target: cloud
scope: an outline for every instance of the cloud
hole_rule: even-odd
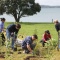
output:
[[[39,3],[41,5],[60,5],[60,0],[35,0],[35,2]]]

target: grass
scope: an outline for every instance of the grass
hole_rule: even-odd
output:
[[[33,35],[35,32],[37,34],[39,38],[38,39],[39,41],[42,37],[42,33],[43,34],[45,30],[50,30],[52,37],[53,38],[57,40],[57,33],[55,29],[54,24],[50,24],[44,23],[32,24],[34,23],[29,24],[25,23],[27,24],[21,24],[22,27],[21,28],[19,32],[19,34],[22,34],[28,36],[29,35]]]
[[[21,24],[21,29],[19,31],[18,35],[22,35],[25,38],[26,36],[31,36],[36,33],[38,35],[38,41],[40,41],[45,30],[49,30],[53,39],[57,40],[57,38],[58,36],[57,36],[57,33],[55,29],[55,27],[53,23],[20,23]],[[14,53],[11,58],[13,58],[13,60],[23,60],[23,58],[24,58],[29,55],[28,54],[17,54],[17,52],[14,52]],[[11,24],[11,23],[5,23],[5,27],[7,27],[9,24]],[[7,59],[5,60],[9,60],[10,58]],[[4,47],[2,49],[5,50]],[[13,23],[13,22],[12,22]]]
[[[55,27],[53,23],[21,23],[21,29],[20,29],[18,34],[23,34],[21,35],[28,36],[29,35],[30,36],[34,34],[35,33],[38,35],[39,39],[38,39],[39,41],[42,37],[42,33],[43,34],[45,30],[50,30],[52,37],[53,38],[57,40],[57,33],[55,29]],[[12,23],[5,23],[5,27],[6,27],[10,24]]]

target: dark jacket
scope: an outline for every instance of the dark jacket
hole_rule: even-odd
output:
[[[12,33],[16,32],[14,33],[17,34],[19,30],[17,28],[16,30],[16,25],[14,24],[12,24],[7,27],[7,28],[10,33],[14,32]]]
[[[60,23],[57,23],[55,26],[57,33],[60,29]]]

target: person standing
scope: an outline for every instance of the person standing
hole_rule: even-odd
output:
[[[58,36],[58,52],[60,48],[60,24],[58,20],[56,20],[54,21],[56,32],[57,30]]]
[[[4,45],[5,39],[5,37],[3,33],[1,33],[5,30],[4,29],[5,18],[1,18],[0,27],[0,32],[2,39],[2,45]]]
[[[57,32],[59,32],[60,28],[60,22],[59,24],[58,20],[56,20],[54,21],[55,27]]]

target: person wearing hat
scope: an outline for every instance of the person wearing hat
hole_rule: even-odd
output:
[[[21,27],[21,25],[19,24],[12,24],[8,26],[6,30],[7,39],[10,40],[10,38],[14,36],[14,34],[16,39],[18,32]],[[14,40],[12,40],[12,46],[11,46],[13,50],[14,46]]]

